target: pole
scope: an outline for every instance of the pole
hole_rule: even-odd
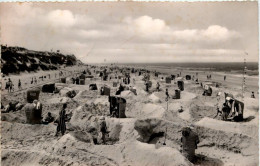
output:
[[[244,58],[244,67],[243,71],[244,69],[243,74],[242,88],[242,102],[244,102],[244,96],[245,90],[246,76],[246,69],[247,71],[246,62],[246,58]],[[249,54],[245,52],[246,56],[247,55]]]
[[[168,99],[167,101],[167,112],[168,110]]]

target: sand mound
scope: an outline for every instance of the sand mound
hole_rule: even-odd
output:
[[[197,122],[196,123],[197,126],[201,126],[207,128],[209,128],[213,130],[217,130],[229,133],[234,133],[247,135],[251,137],[256,138],[258,137],[258,129],[254,126],[241,123],[234,122],[230,122],[218,120],[206,117],[204,117],[204,118]]]
[[[180,152],[173,148],[167,147],[162,147],[158,149],[155,148],[155,145],[151,144],[142,143],[137,141],[131,143],[131,144],[132,145],[125,149],[125,153],[129,155],[125,156],[125,160],[127,160],[128,165],[143,166],[155,166],[162,165],[166,166],[179,165],[185,166],[188,165],[192,165],[191,163],[184,158]],[[157,159],[160,158],[160,160]]]
[[[25,113],[21,111],[17,112],[15,112],[11,113],[13,112],[7,113],[1,113],[1,121],[13,122],[20,123],[25,123],[26,121]]]
[[[258,153],[258,139],[256,138],[251,137],[247,135],[243,134],[240,128],[237,124],[232,124],[232,122],[223,122],[208,118],[203,118],[202,120],[196,123],[198,133],[201,139],[201,146],[215,146],[219,147],[236,152],[241,153],[246,156],[249,155],[253,155]]]
[[[181,101],[184,101],[191,100],[196,97],[196,94],[185,91],[182,91],[181,94]]]
[[[159,118],[163,117],[165,110],[162,106],[154,104],[148,103],[147,105],[146,103],[142,109],[142,113],[145,117],[154,118]]]
[[[67,87],[64,87],[64,88],[60,90],[59,95],[60,93],[60,96],[64,97],[68,97],[72,98],[75,97],[77,93],[76,92],[76,91],[71,88]]]
[[[55,104],[64,103],[68,103],[72,101],[72,99],[68,97],[59,97],[55,98],[47,99],[47,102],[50,104]]]
[[[121,92],[121,97],[128,99],[133,99],[135,96],[133,92],[129,90],[126,90]],[[119,94],[119,96],[120,96],[120,95]]]
[[[148,143],[152,141],[157,137],[162,137],[166,129],[167,127],[167,139],[169,139],[177,144],[180,144],[180,141],[181,133],[179,133],[182,127],[187,125],[183,124],[175,123],[167,121],[156,119],[145,119],[143,120],[137,120],[134,124],[134,128],[138,133],[139,135],[138,140],[142,142]]]
[[[92,123],[94,118],[95,119],[91,113],[85,106],[80,106],[76,108],[73,112],[73,114],[70,121],[70,124],[74,127],[80,128],[82,130],[86,129],[87,126],[90,125],[91,121]]]
[[[160,101],[159,97],[157,97],[154,93],[152,94],[148,97],[150,102],[155,103],[161,103],[161,99]]]

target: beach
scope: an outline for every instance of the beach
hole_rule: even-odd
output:
[[[66,135],[55,137],[56,124],[52,123],[47,125],[39,124],[27,124],[25,113],[21,110],[15,112],[1,113],[2,120],[1,125],[1,135],[2,165],[14,165],[18,163],[22,165],[132,165],[136,166],[175,165],[242,165],[259,165],[258,141],[259,111],[258,76],[246,76],[246,88],[243,95],[242,91],[243,75],[230,72],[209,71],[204,69],[167,68],[149,65],[145,66],[139,65],[109,65],[103,64],[93,67],[84,65],[80,66],[67,67],[62,70],[44,71],[5,76],[2,80],[2,104],[7,105],[11,100],[19,101],[24,104],[26,103],[26,90],[34,88],[49,83],[55,83],[60,89],[69,88],[76,92],[76,96],[71,98],[61,93],[40,93],[39,101],[43,104],[43,117],[50,111],[56,118],[64,102],[68,104],[68,113],[71,117],[70,121],[66,122],[67,128]],[[234,98],[244,103],[244,110],[243,121],[239,122],[221,120],[221,116],[217,116],[217,105],[220,109],[225,99],[224,92],[233,94]],[[193,163],[187,160],[181,152],[181,128],[191,126],[198,135],[200,141],[196,150],[197,161]],[[109,96],[100,95],[100,88],[105,85],[110,88],[110,95],[126,99],[125,118],[115,118],[109,116]],[[93,140],[93,133],[90,132],[90,128],[98,128],[98,120],[101,116],[105,117],[109,133],[107,144],[95,144]],[[61,83],[60,78],[67,78],[79,76],[85,70],[89,70],[94,78],[86,78],[83,86],[70,83]],[[146,72],[139,75],[138,69],[148,70],[152,85],[147,93],[144,78]],[[180,94],[180,99],[172,99],[178,86],[176,82],[180,80],[184,82],[184,89]],[[201,84],[210,83],[213,91],[211,96],[202,96],[204,90]],[[8,78],[12,80],[15,87],[14,92],[10,93],[3,89]],[[130,84],[125,84],[122,79],[117,78],[113,75],[122,75],[126,71],[130,71]],[[108,79],[104,81],[97,71],[101,71],[105,68],[108,72]],[[115,95],[120,83],[127,88],[118,95]],[[171,75],[177,76],[170,83],[166,83],[165,79]],[[96,84],[99,90],[89,90],[89,84]],[[32,76],[38,79],[37,84],[30,84]],[[18,91],[17,85],[20,78],[22,85],[22,90]],[[171,97],[167,101],[165,93],[167,88]],[[193,80],[186,79],[186,75],[195,76]],[[158,81],[160,85],[160,91],[155,90]],[[251,98],[251,91],[255,91],[255,98]],[[46,76],[43,82],[39,80],[40,76]],[[136,91],[136,95],[130,90],[133,86]],[[136,72],[132,72],[126,68],[134,68]],[[160,72],[158,78],[153,71]],[[58,76],[60,71],[64,72],[63,76]],[[207,75],[211,75],[211,79],[207,79]],[[222,79],[226,74],[226,80]],[[194,80],[199,79],[197,84]],[[118,83],[116,87],[112,85]],[[214,86],[218,82],[218,87]],[[182,113],[178,110],[182,108]]]

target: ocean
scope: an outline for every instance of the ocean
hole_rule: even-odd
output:
[[[197,70],[202,71],[221,72],[230,72],[236,74],[242,74],[244,70],[244,65],[245,67],[246,65],[246,69],[247,75],[258,75],[258,63],[256,62],[247,62],[246,64],[238,62],[229,62],[227,63],[123,63],[117,65],[119,65],[133,67],[150,69],[154,70],[158,69],[159,70],[169,69],[178,70],[192,70],[196,71]]]

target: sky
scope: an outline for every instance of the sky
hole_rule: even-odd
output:
[[[143,63],[198,62],[243,62],[244,57],[249,62],[258,62],[258,6],[257,2],[95,2],[35,3],[0,3],[1,44],[12,46],[19,46],[29,49],[43,51],[58,50],[65,54],[73,54],[84,63]]]

